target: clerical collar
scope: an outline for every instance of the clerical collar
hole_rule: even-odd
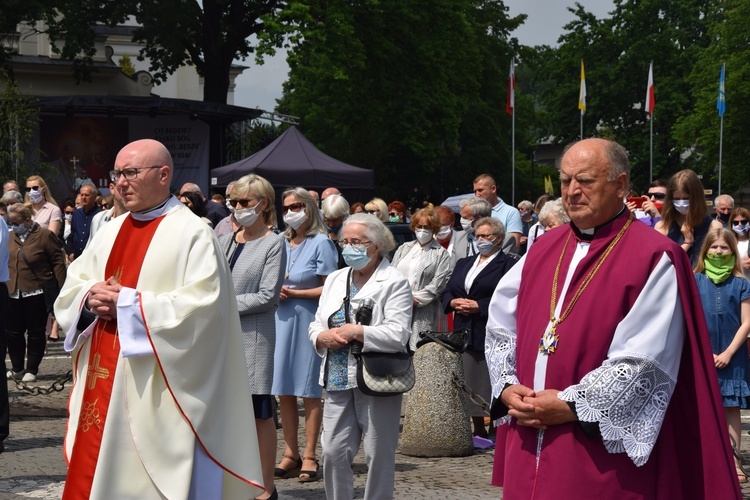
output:
[[[136,220],[143,221],[147,221],[155,219],[163,215],[165,215],[180,207],[185,207],[175,196],[171,196],[165,200],[165,201],[154,207],[144,211],[138,212],[131,212],[132,217]]]
[[[608,220],[604,223],[593,228],[585,229],[579,229],[571,220],[570,224],[575,236],[578,240],[585,241],[592,241],[596,233],[599,229],[608,225],[620,216],[626,208],[624,205],[623,205],[620,211],[614,216]]]

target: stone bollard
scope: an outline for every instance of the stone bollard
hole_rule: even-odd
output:
[[[413,359],[416,375],[415,386],[406,394],[405,415],[400,443],[400,453],[411,456],[428,457],[451,457],[468,456],[474,453],[471,427],[465,401],[465,396],[453,381],[454,374],[463,378],[461,355],[451,351],[436,343],[432,342],[421,347],[414,355]]]

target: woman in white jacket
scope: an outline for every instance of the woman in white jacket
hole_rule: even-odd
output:
[[[388,261],[387,256],[394,246],[392,234],[374,215],[354,214],[344,222],[339,241],[347,267],[331,274],[325,283],[314,322],[309,326],[309,338],[323,359],[319,383],[326,388],[323,418],[322,448],[326,496],[330,499],[351,499],[353,495],[353,474],[351,466],[362,439],[369,469],[364,498],[393,498],[395,460],[402,396],[375,397],[366,395],[357,388],[356,361],[349,348],[352,341],[362,342],[362,352],[403,352],[409,340],[413,299],[409,283]],[[364,299],[372,299],[374,306],[369,327],[355,323],[355,315]],[[349,317],[345,317],[345,300],[348,282]]]

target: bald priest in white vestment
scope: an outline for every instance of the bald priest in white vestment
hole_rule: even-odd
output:
[[[129,213],[102,227],[84,253],[70,265],[67,279],[54,308],[61,327],[66,332],[65,349],[72,353],[75,379],[69,406],[70,415],[64,449],[69,468],[63,499],[248,498],[263,494],[261,473],[251,397],[234,290],[227,263],[210,229],[169,193],[174,164],[165,146],[154,140],[139,140],[124,147],[117,156],[111,176]]]

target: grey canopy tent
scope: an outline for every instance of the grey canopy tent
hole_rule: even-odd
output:
[[[270,182],[278,192],[288,187],[300,186],[320,192],[327,187],[337,187],[350,204],[356,201],[368,202],[373,196],[374,184],[374,174],[372,170],[356,167],[337,160],[318,150],[296,127],[292,126],[268,146],[247,158],[211,171],[211,186],[226,186],[232,181],[251,173],[262,176]]]

